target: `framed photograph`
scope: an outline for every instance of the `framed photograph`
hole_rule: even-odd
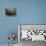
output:
[[[5,16],[16,16],[16,8],[5,8]]]

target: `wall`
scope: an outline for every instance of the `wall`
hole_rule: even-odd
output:
[[[9,33],[10,32],[16,32],[17,33],[18,32],[17,28],[17,24],[46,24],[46,0],[4,0],[6,1],[1,1],[0,4],[0,44],[5,44],[6,43],[7,45],[8,41],[7,37]],[[9,7],[13,7],[17,8],[17,16],[13,17],[9,17],[5,16],[4,12],[4,8],[8,8]],[[17,43],[17,40],[16,41]]]
[[[24,24],[22,23],[27,24],[46,24],[46,19],[45,21],[46,17],[46,0],[25,0],[27,1],[22,1],[22,15],[20,20],[21,22],[19,23],[21,23]]]

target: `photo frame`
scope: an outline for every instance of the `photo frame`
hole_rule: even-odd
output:
[[[16,16],[16,8],[5,8],[5,16]]]

